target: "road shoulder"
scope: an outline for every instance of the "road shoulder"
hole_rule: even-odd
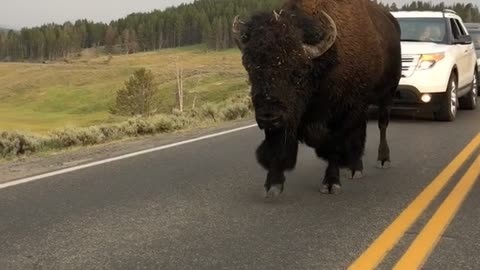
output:
[[[138,151],[149,149],[168,144],[190,139],[197,137],[224,131],[255,123],[250,119],[246,120],[234,121],[204,128],[177,132],[166,134],[161,134],[128,139],[95,146],[81,147],[55,152],[43,153],[34,155],[27,157],[18,158],[14,160],[0,160],[0,170],[2,173],[0,177],[0,183],[5,183],[22,178],[54,171],[122,155]]]

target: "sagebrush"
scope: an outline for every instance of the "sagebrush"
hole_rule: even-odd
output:
[[[4,158],[27,155],[42,151],[65,149],[71,147],[95,145],[125,138],[171,132],[193,127],[201,124],[235,120],[249,117],[252,113],[252,107],[249,97],[238,96],[219,104],[207,103],[198,108],[189,110],[181,113],[177,111],[173,114],[160,114],[149,117],[134,117],[124,122],[111,124],[107,124],[82,128],[68,128],[53,130],[44,136],[22,132],[0,132],[0,157]]]

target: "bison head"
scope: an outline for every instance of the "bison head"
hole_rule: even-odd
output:
[[[237,15],[233,24],[233,31],[237,45],[242,53],[242,62],[247,72],[251,87],[251,94],[257,122],[262,129],[277,129],[295,127],[299,122],[302,113],[305,108],[312,82],[313,61],[319,58],[332,47],[335,42],[337,34],[335,23],[329,15],[323,12],[315,16],[310,16],[294,11],[276,13],[275,10],[273,13],[261,12],[251,17],[249,21],[245,23],[239,20]]]

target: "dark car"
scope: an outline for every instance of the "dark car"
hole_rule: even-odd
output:
[[[480,23],[466,23],[465,25],[472,38],[476,50],[477,58],[478,59],[480,60]],[[476,62],[480,64],[480,61],[478,61]]]
[[[466,23],[465,25],[468,31],[471,36],[475,47],[477,58],[477,62],[478,70],[480,70],[480,23]],[[480,89],[480,83],[479,85],[479,91]],[[476,93],[479,93],[480,95],[480,91]]]

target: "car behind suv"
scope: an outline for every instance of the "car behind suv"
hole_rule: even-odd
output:
[[[477,61],[477,68],[480,68],[480,23],[465,23],[465,25],[469,33],[473,40],[474,46],[476,51]]]
[[[461,18],[452,10],[442,11],[406,11],[392,12],[399,22],[402,32],[402,76],[394,102],[394,108],[405,109],[428,109],[434,113],[435,119],[445,121],[453,121],[456,117],[458,109],[475,109],[477,104],[477,59],[472,39],[465,27]]]

